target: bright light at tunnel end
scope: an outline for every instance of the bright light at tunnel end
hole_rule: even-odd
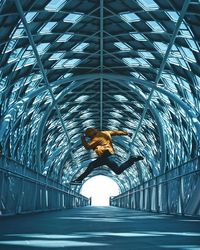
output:
[[[86,181],[83,185],[80,192],[83,195],[89,198],[91,197],[91,205],[94,206],[109,206],[109,200],[111,196],[115,196],[119,194],[120,192],[119,186],[118,185],[115,181],[108,177],[102,175],[98,175],[98,176],[93,177]]]

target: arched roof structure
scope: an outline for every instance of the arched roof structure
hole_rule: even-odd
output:
[[[144,155],[146,159],[117,177],[106,166],[94,171],[91,176],[102,174],[113,178],[124,192],[142,181],[147,180],[198,156],[200,129],[199,123],[200,101],[200,85],[199,48],[200,3],[196,0],[124,0],[72,0],[14,0],[0,0],[0,32],[1,36],[0,47],[0,96],[1,100],[0,139],[2,154],[23,165],[66,185],[87,166],[88,162],[96,156],[91,152],[86,152],[81,144],[80,137],[84,129],[91,126],[101,130],[121,129],[133,133],[133,137],[113,138],[117,154],[117,160],[119,164],[126,160],[131,153]]]

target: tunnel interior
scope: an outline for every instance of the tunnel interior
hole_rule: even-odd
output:
[[[132,154],[144,156],[144,160],[138,163],[118,176],[105,166],[96,169],[84,181],[99,175],[109,177],[118,184],[121,195],[147,183],[154,185],[156,181],[171,178],[180,179],[181,198],[179,192],[174,189],[177,183],[158,189],[157,199],[161,201],[166,192],[172,199],[171,207],[176,203],[188,205],[195,195],[200,185],[199,170],[200,104],[200,34],[199,30],[200,20],[200,4],[198,0],[125,0],[102,0],[98,1],[90,0],[42,0],[38,1],[26,0],[0,0],[0,7],[0,122],[0,144],[1,154],[0,181],[1,214],[12,212],[16,213],[23,210],[23,203],[31,202],[30,192],[34,197],[34,204],[25,207],[24,211],[41,209],[44,199],[48,208],[50,192],[44,189],[45,183],[60,190],[66,189],[68,193],[79,194],[82,186],[70,186],[70,182],[86,169],[88,163],[96,158],[95,152],[85,150],[80,139],[84,130],[89,127],[94,127],[100,130],[124,130],[133,134],[131,138],[125,136],[112,138],[119,166]],[[200,203],[198,199],[192,212],[200,215]],[[62,195],[52,200],[61,202]],[[153,188],[150,195],[154,195]]]

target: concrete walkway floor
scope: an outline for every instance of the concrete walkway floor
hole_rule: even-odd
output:
[[[0,249],[4,250],[17,249],[21,250],[30,249],[34,250],[39,249],[73,249],[88,250],[92,249],[97,250],[138,250],[142,249],[155,250],[159,249],[182,250],[200,250],[200,222],[197,218],[163,215],[154,214],[113,207],[86,207],[53,212],[27,215],[21,215],[10,217],[5,217],[0,219]]]

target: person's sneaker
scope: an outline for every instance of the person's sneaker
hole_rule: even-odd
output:
[[[131,163],[135,163],[136,162],[144,159],[144,157],[139,155],[132,155],[134,156],[130,156],[129,159],[131,162]]]
[[[82,183],[82,181],[76,180],[72,181],[69,183],[72,185],[81,185]]]

